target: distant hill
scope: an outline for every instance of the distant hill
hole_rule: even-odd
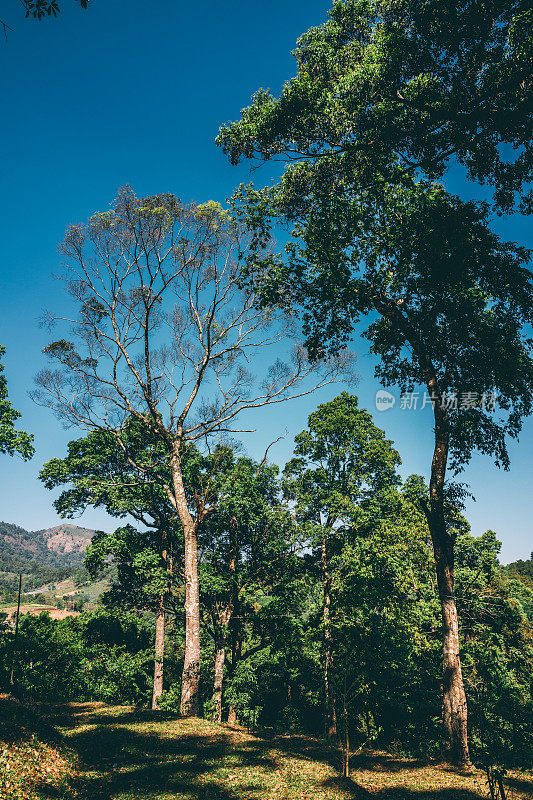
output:
[[[95,531],[70,524],[62,524],[57,526],[34,532],[34,537],[42,537],[48,550],[60,557],[64,557],[71,565],[75,561],[80,564],[83,559],[83,554],[95,533]]]
[[[533,551],[529,560],[518,560],[509,564],[505,568],[506,572],[511,576],[523,580],[528,585],[533,588]]]
[[[12,523],[0,522],[0,571],[12,573],[23,572],[29,573],[34,572],[36,566],[54,568],[74,568],[82,565],[84,552],[96,531],[65,523],[38,531],[30,532]]]

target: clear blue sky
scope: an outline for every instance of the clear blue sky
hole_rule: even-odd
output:
[[[269,87],[276,93],[295,68],[290,53],[299,34],[325,19],[328,5],[324,0],[274,0],[261,4],[243,0],[194,4],[170,0],[91,0],[86,13],[72,0],[62,0],[63,12],[59,18],[39,23],[25,20],[16,0],[1,4],[4,16],[14,29],[0,46],[2,129],[0,215],[2,230],[0,254],[1,288],[0,342],[8,348],[6,366],[12,403],[24,413],[23,426],[35,434],[37,451],[32,463],[1,457],[0,518],[33,530],[58,523],[50,493],[36,480],[40,467],[48,458],[64,455],[65,443],[77,433],[64,430],[49,411],[35,407],[26,395],[42,362],[41,349],[48,340],[46,332],[39,328],[38,317],[46,307],[57,309],[63,301],[61,284],[52,277],[60,270],[56,247],[69,223],[83,220],[93,211],[107,208],[119,186],[129,182],[139,193],[174,192],[185,200],[225,200],[237,183],[251,179],[247,166],[232,168],[213,142],[221,123],[235,119],[258,87]],[[469,505],[468,515],[476,535],[492,527],[503,541],[502,561],[528,557],[533,545],[532,526],[531,457],[533,449],[533,423],[528,421],[519,444],[511,446],[512,468],[507,474],[496,469],[488,459],[476,457],[464,475],[478,502]],[[431,415],[426,411],[403,411],[397,407],[374,417],[396,443],[403,459],[402,472],[427,474],[431,451]],[[256,456],[277,436],[281,419],[288,436],[270,452],[273,460],[281,464],[290,456],[292,440],[318,402],[337,394],[335,390],[256,416],[257,434],[247,436],[246,447]],[[361,379],[353,390],[373,413],[376,388],[366,344],[355,341]],[[517,218],[496,221],[502,235],[533,247],[531,221]],[[115,524],[103,515],[88,510],[79,524],[109,528]],[[459,173],[453,175],[452,188],[465,196],[482,196],[478,188],[466,185]],[[261,170],[253,176],[256,183],[268,179],[268,173]]]

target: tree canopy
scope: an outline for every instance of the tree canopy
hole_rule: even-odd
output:
[[[12,405],[8,396],[7,380],[4,371],[4,366],[2,362],[2,358],[5,353],[5,348],[0,345],[0,454],[7,454],[12,456],[16,453],[20,454],[24,460],[30,459],[33,455],[35,451],[32,443],[34,436],[23,431],[18,431],[15,427],[15,423],[22,415]]]

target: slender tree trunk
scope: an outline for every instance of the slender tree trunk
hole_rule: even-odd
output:
[[[165,568],[167,584],[165,591],[160,595],[156,619],[154,671],[154,676],[152,702],[152,710],[159,710],[159,700],[163,691],[164,671],[164,658],[165,636],[166,614],[166,603],[167,597],[170,593],[172,584],[172,567],[168,549],[168,536],[165,529],[161,533],[161,557]]]
[[[222,701],[223,683],[225,656],[225,643],[222,641],[218,641],[216,645],[214,676],[214,692],[213,696],[214,700],[214,707],[213,720],[219,724],[222,722]]]
[[[184,607],[185,613],[185,651],[182,678],[180,712],[183,716],[198,716],[199,710],[200,654],[200,614],[197,543],[197,524],[189,512],[182,476],[179,453],[179,443],[176,443],[170,461],[172,473],[174,493],[177,510],[184,533],[185,599]]]
[[[236,619],[235,624],[232,651],[232,673],[235,674],[242,657],[243,629],[241,619]],[[237,711],[236,707],[233,703],[229,708],[228,717],[228,724],[233,725],[238,724]]]
[[[223,637],[219,637],[215,644],[214,688],[213,697],[214,703],[213,721],[221,725],[222,719],[222,704],[223,684],[225,657],[225,642]]]
[[[343,755],[343,776],[347,778],[350,776],[350,754],[349,731],[348,716],[346,702],[347,697],[346,686],[346,677],[344,684],[343,707],[344,738]]]
[[[232,576],[231,601],[231,607],[233,615],[231,629],[232,633],[231,644],[232,653],[231,668],[231,675],[234,676],[241,658],[242,654],[243,622],[240,612],[239,589],[237,581],[237,572],[239,556],[238,529],[238,524],[237,520],[234,516],[231,521],[230,530],[230,556],[229,569]],[[228,725],[234,725],[238,723],[237,710],[234,704],[231,703],[228,714]]]
[[[332,639],[330,619],[331,603],[331,581],[328,567],[326,533],[325,528],[322,529],[321,550],[321,563],[323,579],[323,613],[324,635],[325,650],[324,659],[324,683],[325,705],[325,721],[324,728],[326,738],[331,738],[336,736],[337,732],[335,699],[331,691],[332,647]]]
[[[154,681],[153,685],[152,706],[152,710],[159,710],[159,702],[163,689],[164,663],[165,629],[165,594],[161,594],[156,619],[155,646]]]
[[[221,725],[222,719],[222,710],[223,688],[224,673],[226,650],[227,628],[231,614],[231,609],[227,608],[223,611],[219,612],[219,620],[214,619],[215,633],[215,655],[214,678],[214,689],[213,693],[214,707],[213,720]]]
[[[433,546],[442,619],[443,651],[443,725],[444,731],[443,756],[447,759],[466,765],[470,764],[468,744],[467,715],[467,704],[463,681],[459,651],[459,625],[454,593],[454,539],[446,529],[444,506],[444,486],[449,444],[449,425],[447,413],[435,400],[434,410],[435,424],[435,443],[430,482],[430,501],[427,516]]]

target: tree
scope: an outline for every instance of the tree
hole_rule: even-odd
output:
[[[111,211],[93,215],[87,224],[70,227],[61,249],[67,263],[67,287],[79,314],[71,320],[77,345],[62,338],[46,347],[44,352],[58,364],[57,370],[44,369],[36,378],[35,400],[53,409],[66,422],[88,429],[110,431],[124,450],[121,432],[126,419],[134,416],[165,449],[170,475],[161,484],[182,525],[184,540],[186,640],[182,687],[182,714],[197,714],[200,659],[200,617],[197,554],[198,529],[211,509],[200,502],[193,517],[188,504],[182,468],[183,449],[190,443],[228,434],[241,412],[307,394],[349,374],[349,354],[323,362],[317,373],[304,348],[294,345],[289,364],[277,359],[260,383],[245,366],[267,347],[286,342],[294,330],[292,318],[276,311],[257,308],[255,290],[239,285],[243,260],[248,254],[248,235],[232,216],[216,203],[184,205],[171,194],[139,198],[128,187],[121,191]],[[134,462],[135,469],[149,475],[155,471],[150,459]],[[263,247],[256,255],[267,257]]]
[[[200,535],[201,565],[201,601],[210,616],[210,627],[215,645],[213,712],[215,721],[222,721],[223,687],[227,648],[230,652],[229,676],[233,694],[243,664],[261,651],[266,651],[272,640],[270,614],[287,610],[285,603],[279,609],[279,599],[284,593],[294,571],[293,554],[295,543],[294,523],[288,508],[280,502],[277,466],[266,464],[266,457],[260,465],[227,449],[224,473],[219,483],[216,507],[206,520]],[[228,722],[235,722],[238,710],[235,702],[230,704]]]
[[[15,427],[16,420],[20,418],[21,414],[13,407],[8,397],[7,381],[4,372],[4,366],[1,360],[5,353],[5,348],[0,345],[0,454],[7,454],[12,456],[16,453],[20,454],[24,460],[30,460],[35,451],[32,444],[33,436],[23,431],[17,431]]]
[[[295,438],[295,456],[286,466],[284,472],[284,490],[288,498],[295,500],[295,511],[298,522],[306,528],[310,544],[320,552],[318,556],[322,577],[323,602],[325,732],[328,737],[336,735],[336,717],[335,700],[331,685],[333,668],[333,646],[331,625],[333,556],[338,554],[347,535],[362,535],[366,529],[371,528],[395,495],[394,490],[399,481],[395,471],[400,461],[399,455],[382,431],[375,426],[369,413],[358,407],[357,397],[344,393],[320,407],[308,418],[308,428]]]
[[[494,186],[496,205],[505,210],[512,208],[517,194],[523,211],[533,211],[533,195],[528,186],[533,177],[533,112],[531,104],[531,60],[533,53],[533,13],[528,0],[469,0],[455,4],[446,0],[339,0],[333,3],[327,23],[309,30],[298,41],[295,52],[298,73],[286,83],[278,99],[262,88],[254,95],[252,105],[243,111],[241,121],[222,127],[218,141],[235,164],[243,157],[264,160],[286,158],[297,163],[284,174],[284,185],[301,195],[301,160],[312,165],[314,190],[328,191],[334,172],[361,185],[373,185],[376,172],[395,183],[397,168],[423,173],[430,179],[440,178],[452,158],[466,167],[470,178]]]
[[[176,527],[176,513],[161,484],[168,480],[168,466],[161,441],[154,438],[142,423],[133,416],[122,426],[119,439],[107,430],[94,430],[86,437],[68,443],[68,456],[64,459],[53,458],[43,466],[39,477],[48,489],[69,485],[53,503],[62,517],[73,517],[81,513],[89,506],[105,509],[108,514],[117,517],[131,516],[150,530],[141,535],[130,526],[120,528],[113,534],[97,533],[86,552],[85,561],[94,578],[111,555],[119,567],[119,584],[129,597],[130,606],[153,611],[156,616],[154,678],[152,708],[156,710],[163,688],[165,631],[166,614],[175,577],[173,554],[182,545]],[[139,471],[135,466],[140,463],[151,464],[151,471]]]
[[[363,4],[335,3],[330,21],[301,39],[297,50],[298,72],[277,101],[261,91],[239,121],[223,129],[218,140],[234,162],[245,156],[285,159],[289,163],[277,186],[258,192],[249,187],[239,190],[244,215],[262,240],[270,234],[273,216],[291,223],[293,238],[286,247],[287,263],[272,261],[249,275],[266,303],[300,303],[311,352],[317,354],[329,347],[332,351],[352,335],[354,326],[365,317],[371,323],[364,333],[380,362],[375,372],[384,385],[397,385],[406,390],[422,385],[433,408],[435,431],[429,502],[425,507],[433,542],[443,616],[443,716],[446,754],[468,764],[467,710],[459,656],[458,622],[453,593],[453,535],[447,530],[445,514],[448,456],[456,470],[462,469],[475,449],[493,456],[498,464],[507,467],[506,435],[517,437],[523,417],[531,411],[533,380],[531,346],[526,330],[532,318],[533,300],[528,251],[502,241],[490,231],[487,205],[463,202],[436,184],[417,179],[424,170],[431,177],[440,173],[452,153],[469,164],[474,175],[495,183],[499,205],[505,209],[530,172],[530,134],[516,135],[518,159],[505,169],[491,149],[528,121],[529,107],[519,99],[525,87],[509,84],[498,99],[503,104],[495,118],[477,105],[467,114],[468,86],[470,68],[477,82],[504,80],[500,68],[517,78],[523,68],[521,46],[516,45],[516,36],[528,38],[528,26],[517,33],[520,6],[504,7],[514,18],[479,37],[479,28],[460,27],[478,7],[474,2],[451,10],[453,26],[441,3],[422,5],[426,28],[417,29],[419,16],[414,5],[400,6],[406,21],[383,22],[380,14],[393,15],[393,4]],[[404,107],[394,87],[400,76],[406,81],[404,98],[422,92],[426,103],[397,119],[391,111]],[[499,51],[494,43],[501,31],[508,46],[498,65],[489,70],[486,61]],[[427,91],[434,57],[443,60],[436,79],[442,94]],[[428,72],[413,73],[419,48]],[[516,102],[516,116],[505,114],[505,105],[513,96]],[[451,95],[442,82],[449,60]],[[412,33],[417,44],[416,52],[407,46]],[[453,121],[442,119],[445,106]],[[469,145],[473,125],[479,132]],[[451,58],[454,36],[457,60]],[[470,133],[459,134],[464,121]],[[497,403],[500,418],[490,414]],[[443,10],[442,18],[428,11]],[[482,59],[474,63],[478,48]]]
[[[508,769],[528,769],[533,759],[533,704],[531,681],[533,666],[533,627],[527,616],[527,609],[532,607],[533,591],[519,580],[509,579],[499,564],[498,557],[501,546],[494,532],[489,530],[475,539],[468,531],[459,536],[457,542],[457,592],[464,610],[462,615],[463,653],[468,691],[473,762],[486,772],[491,798],[507,796],[503,779]]]

